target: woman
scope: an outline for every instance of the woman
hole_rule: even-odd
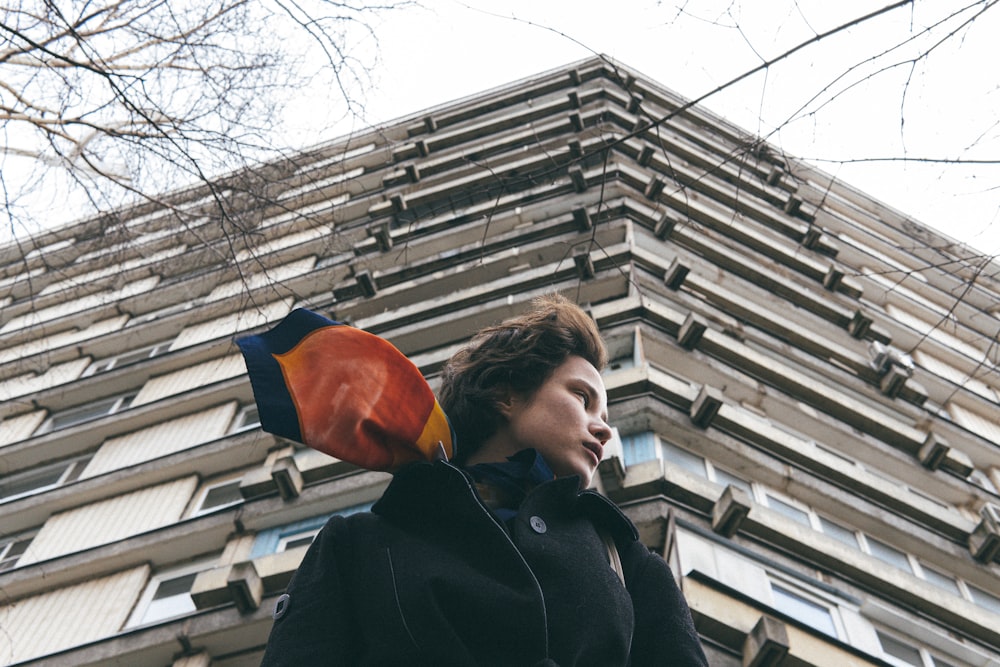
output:
[[[681,665],[707,665],[686,604],[665,562],[638,541],[635,527],[609,500],[587,488],[611,433],[607,420],[607,394],[599,371],[606,362],[606,351],[595,324],[582,310],[559,296],[537,299],[529,313],[484,330],[450,360],[443,371],[440,402],[453,427],[458,453],[450,460],[412,462],[401,467],[371,512],[331,518],[310,548],[278,606],[263,665]]]

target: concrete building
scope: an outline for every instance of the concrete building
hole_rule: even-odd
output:
[[[273,605],[317,530],[331,514],[364,510],[378,497],[388,480],[261,432],[235,337],[270,325],[300,305],[384,336],[412,358],[433,384],[443,362],[479,327],[519,312],[533,296],[556,289],[585,306],[607,338],[613,362],[605,374],[616,431],[596,484],[632,517],[647,545],[665,555],[682,585],[713,666],[1000,665],[1000,346],[1000,266],[698,108],[630,69],[593,59],[464,99],[260,169],[175,195],[165,206],[147,205],[70,225],[0,251],[0,664],[240,667],[259,663]],[[216,197],[231,209],[220,219]]]

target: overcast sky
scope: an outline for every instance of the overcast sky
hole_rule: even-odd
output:
[[[839,163],[877,158],[1000,159],[1000,93],[995,63],[1000,62],[1000,8],[992,9],[994,2],[919,1],[808,47],[743,82],[707,99],[703,106],[751,132],[766,134],[787,153],[806,159],[917,220],[988,253],[1000,254],[1000,165],[962,165],[888,161]],[[375,88],[368,94],[365,121],[376,124],[492,88],[599,53],[608,55],[689,99],[703,95],[814,36],[890,3],[865,1],[789,0],[666,2],[631,0],[603,3],[580,0],[488,1],[425,0],[420,7],[389,13],[378,27],[380,62],[375,72]],[[322,138],[341,136],[364,123],[328,123]],[[309,141],[316,141],[316,107],[300,104],[309,111]],[[957,16],[925,31],[955,12]],[[983,15],[961,26],[985,8]]]

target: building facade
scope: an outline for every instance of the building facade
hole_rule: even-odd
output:
[[[365,471],[261,432],[236,337],[266,328],[300,305],[383,336],[412,358],[434,387],[441,365],[476,329],[522,311],[533,296],[556,290],[585,306],[607,339],[612,363],[604,375],[616,434],[594,483],[634,520],[646,545],[665,556],[681,583],[713,666],[885,665],[1000,666],[1000,293],[999,266],[697,107],[628,68],[593,58],[429,111],[169,199],[74,224],[0,250],[0,665],[242,666],[259,664],[274,605],[316,531],[330,515],[365,510],[379,496],[389,476]]]

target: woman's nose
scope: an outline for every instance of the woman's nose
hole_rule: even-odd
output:
[[[599,440],[603,446],[612,436],[612,432],[611,428],[606,421],[598,417],[591,425],[591,434]]]

